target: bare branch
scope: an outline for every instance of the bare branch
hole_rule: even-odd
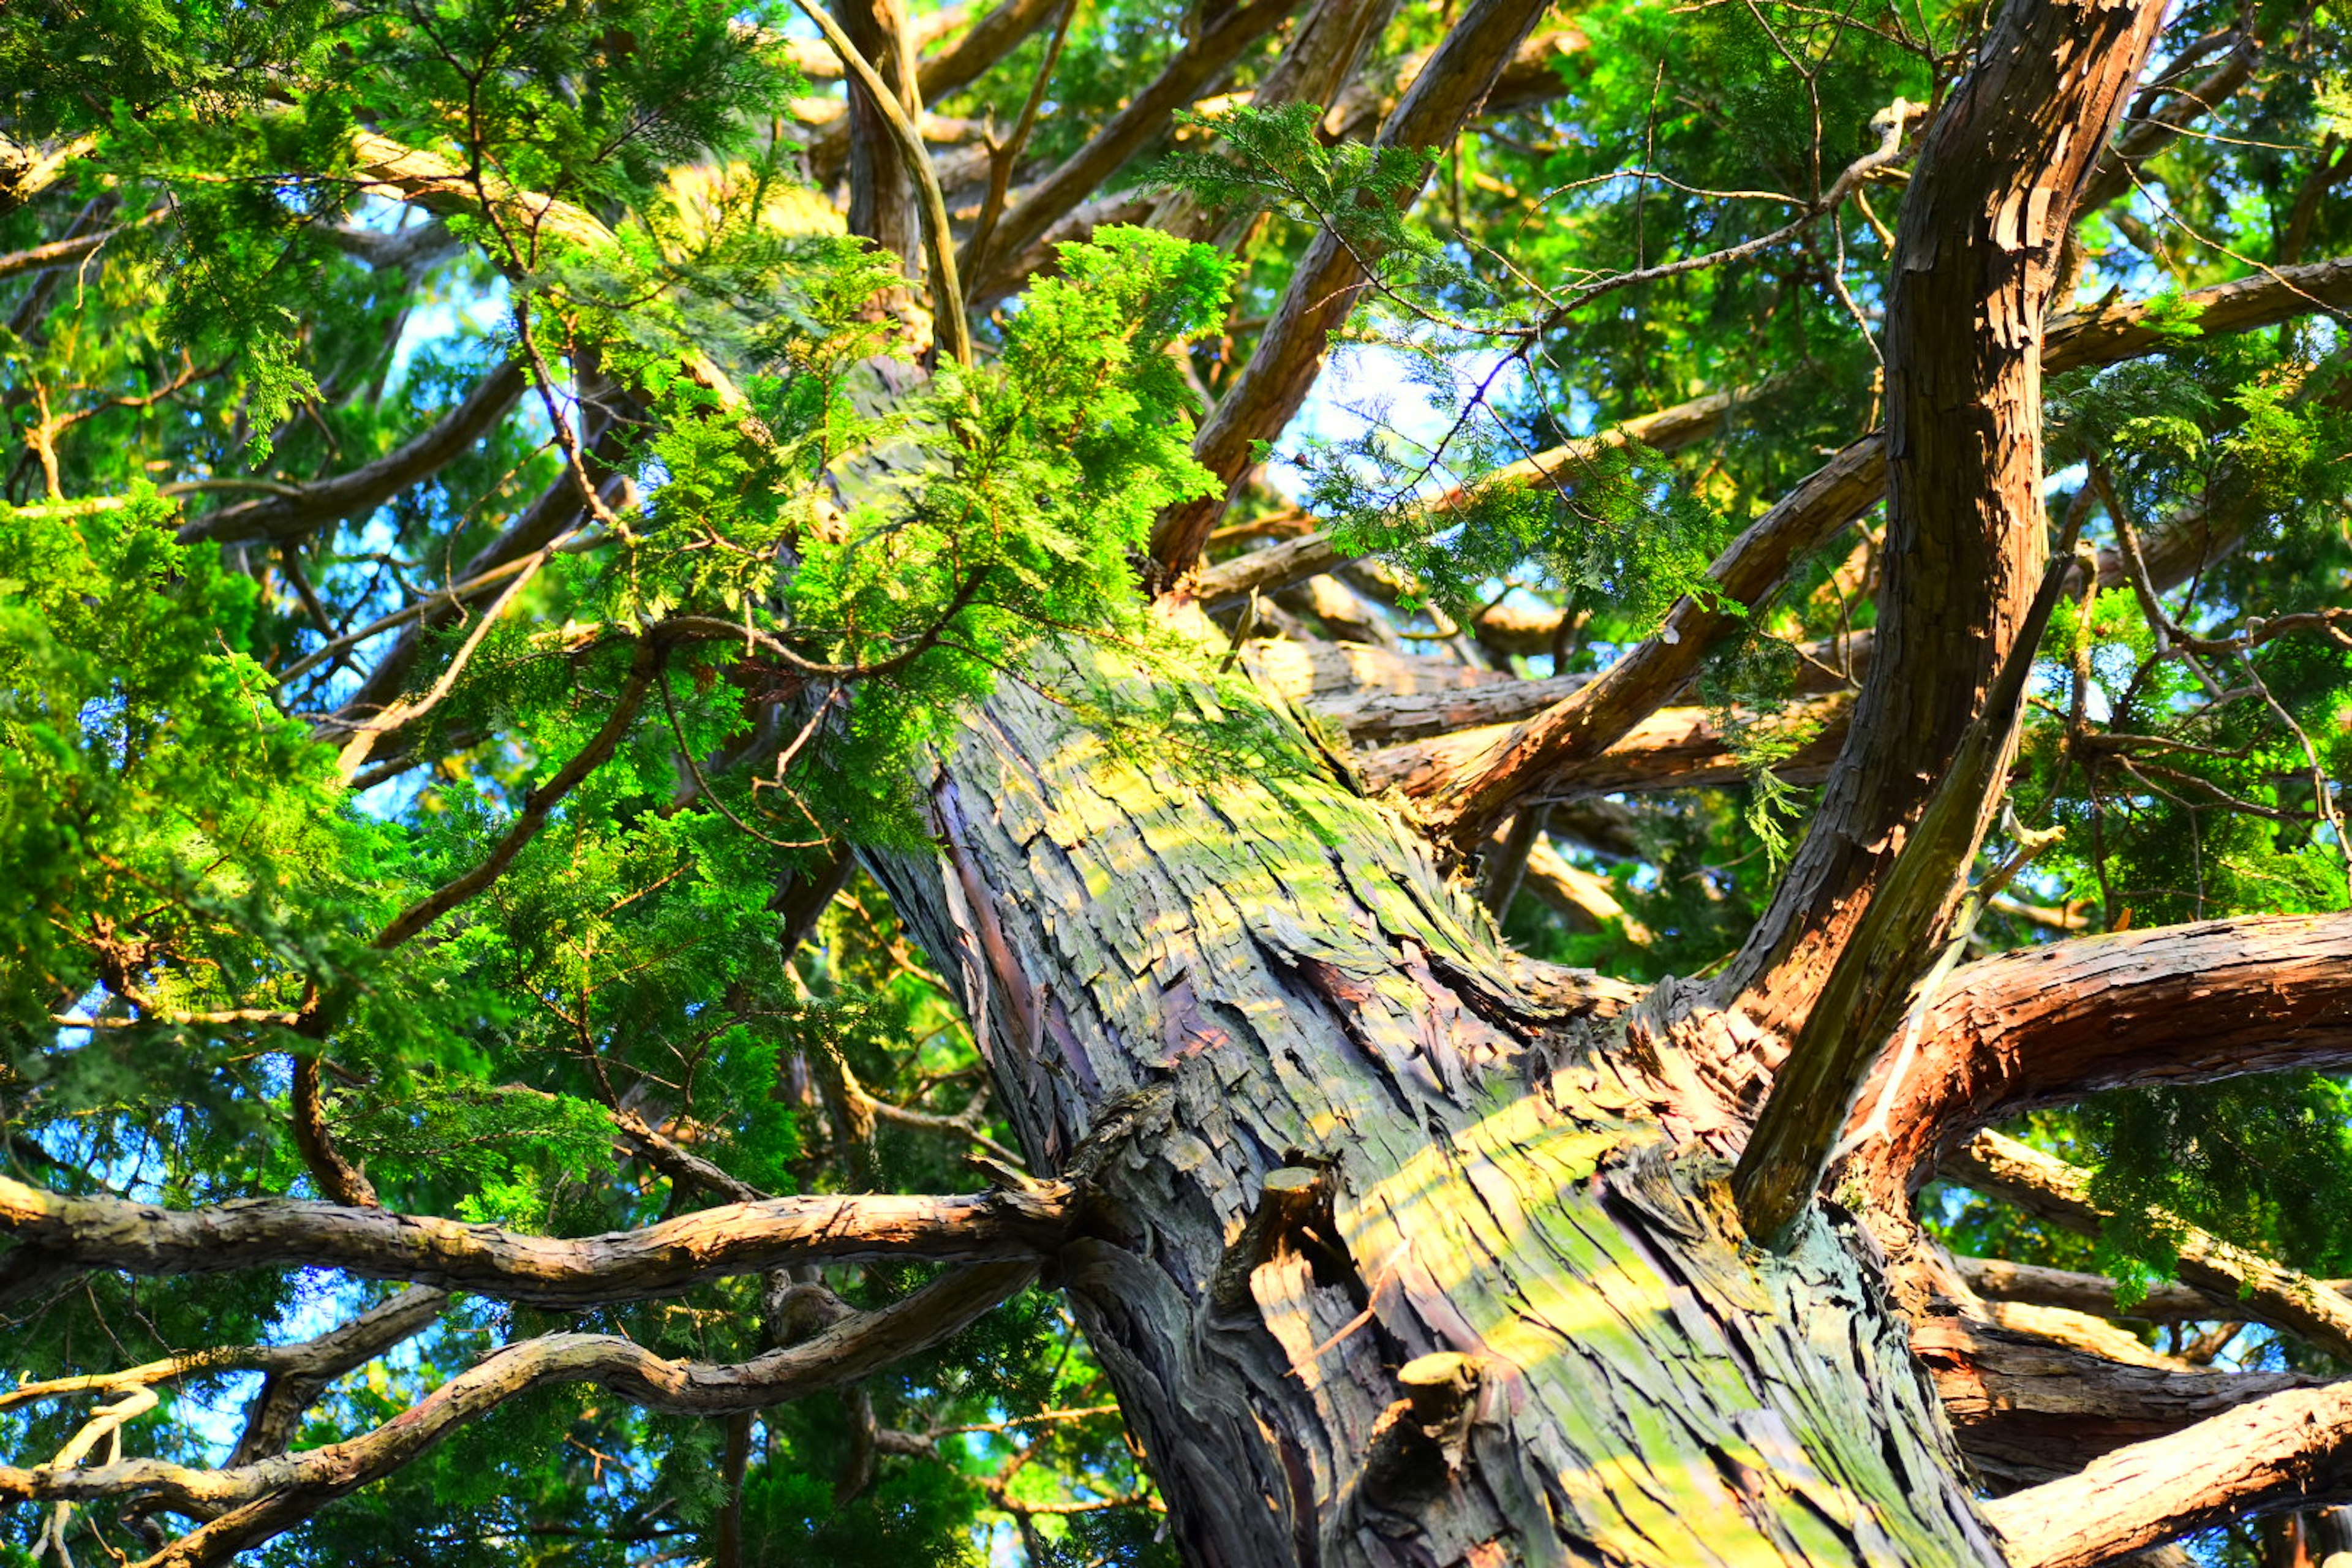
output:
[[[2221,1301],[2186,1285],[2157,1283],[2126,1310],[2117,1307],[2117,1282],[2105,1276],[1996,1259],[1962,1256],[1952,1260],[1969,1287],[1986,1300],[2053,1307],[2102,1317],[2121,1318],[2162,1324],[2226,1321],[2240,1310],[2234,1300]],[[2338,1294],[2352,1294],[2352,1280],[2329,1280],[2325,1284]]]
[[[1928,1314],[1911,1324],[1912,1347],[1930,1373],[1962,1448],[1988,1477],[2006,1487],[2038,1484],[2078,1469],[2107,1452],[2181,1429],[2263,1398],[2315,1385],[2317,1379],[2293,1373],[2211,1372],[2166,1364],[2118,1330],[2108,1329],[2095,1351],[2032,1331],[2032,1326],[1989,1323],[1963,1314]]]
[[[0,1500],[66,1501],[120,1497],[144,1498],[209,1522],[142,1564],[142,1568],[214,1563],[268,1540],[330,1501],[414,1461],[453,1431],[523,1393],[550,1384],[594,1382],[630,1402],[664,1413],[712,1415],[760,1409],[857,1382],[947,1339],[1027,1285],[1036,1266],[1026,1262],[992,1264],[961,1270],[888,1307],[851,1316],[793,1345],[735,1365],[663,1359],[625,1339],[589,1334],[551,1334],[504,1347],[383,1426],[353,1439],[212,1472],[144,1458],[96,1467],[0,1468]]]
[[[2280,1510],[2352,1502],[2352,1383],[2281,1393],[2159,1438],[2121,1448],[2096,1460],[2079,1473],[1984,1503],[1984,1513],[2000,1535],[2011,1568],[2084,1568],[2220,1522]]]
[[[264,1266],[323,1268],[551,1306],[579,1306],[673,1295],[706,1281],[795,1263],[910,1258],[964,1263],[1036,1259],[1060,1244],[1069,1222],[1071,1190],[1065,1183],[967,1197],[866,1195],[778,1198],[715,1206],[632,1231],[573,1239],[537,1237],[492,1226],[290,1199],[259,1199],[178,1212],[105,1196],[64,1196],[0,1175],[0,1232],[77,1268],[179,1276]]]

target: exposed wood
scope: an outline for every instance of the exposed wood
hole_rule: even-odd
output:
[[[2279,1393],[2311,1388],[2321,1380],[2294,1373],[2212,1372],[2164,1366],[2145,1354],[2131,1362],[2079,1345],[2053,1342],[2054,1336],[1946,1313],[1914,1322],[1911,1343],[1933,1374],[1963,1449],[1987,1477],[2006,1490],[2069,1475],[2107,1452],[2176,1431]]]
[[[2000,1532],[2011,1568],[2082,1568],[2226,1521],[2281,1510],[2298,1510],[2352,1502],[2352,1384],[2336,1384],[2324,1388],[2283,1392],[2164,1436],[2116,1450],[2074,1474],[1989,1502],[1984,1510]]]

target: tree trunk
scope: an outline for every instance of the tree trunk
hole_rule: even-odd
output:
[[[1696,1134],[1726,1131],[1727,1116],[1618,987],[1570,971],[1537,972],[1507,952],[1467,890],[1447,883],[1411,826],[1351,790],[1271,715],[1263,757],[1218,760],[1191,780],[1119,762],[1055,707],[1008,683],[935,776],[939,857],[877,858],[876,870],[961,988],[1024,1145],[1041,1169],[1094,1175],[1103,1219],[1064,1255],[1065,1284],[1148,1452],[1188,1562],[1213,1568],[1292,1563],[1999,1563],[1943,1414],[1853,1234],[1815,1218],[1786,1258],[1741,1245],[1718,1157]]]

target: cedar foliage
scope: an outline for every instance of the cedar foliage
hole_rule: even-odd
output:
[[[1481,120],[1414,201],[1420,159],[1325,135],[1316,105],[1178,115],[1114,187],[1184,186],[1212,209],[1266,213],[1235,257],[1138,226],[1100,228],[982,321],[979,363],[928,367],[883,308],[900,266],[843,232],[811,171],[790,12],[704,0],[434,0],[336,6],[28,1],[0,13],[0,126],[16,149],[93,140],[58,183],[0,213],[0,254],[111,227],[95,259],[1,275],[0,678],[0,1155],[26,1180],[180,1205],[319,1189],[288,1130],[291,1060],[331,1053],[326,1116],[387,1205],[568,1236],[629,1227],[713,1199],[615,1143],[614,1112],[640,1111],[762,1192],[968,1189],[961,1155],[1002,1138],[967,1024],[871,883],[853,879],[798,949],[779,948],[782,910],[851,847],[919,842],[915,761],[999,681],[1034,679],[1041,645],[1088,638],[1139,679],[1055,697],[1121,742],[1188,767],[1290,765],[1249,709],[1171,701],[1143,676],[1234,681],[1229,660],[1147,616],[1134,565],[1160,510],[1210,488],[1189,447],[1201,396],[1225,393],[1309,233],[1325,225],[1383,258],[1347,334],[1374,388],[1284,438],[1288,492],[1389,574],[1367,624],[1413,650],[1470,647],[1495,605],[1554,612],[1549,647],[1475,652],[1528,676],[1596,670],[1643,636],[1754,512],[1874,419],[1873,338],[1899,182],[1722,266],[1667,266],[1769,236],[1880,134],[1873,116],[1951,89],[1976,7],[1598,5],[1575,9],[1541,92]],[[2084,487],[2093,543],[2192,524],[2224,544],[2149,604],[2127,585],[2063,605],[2046,644],[2012,802],[2020,826],[2063,831],[2016,890],[2089,928],[2345,905],[2351,847],[2333,791],[2352,761],[2352,644],[2336,631],[2207,657],[2196,641],[2342,601],[2350,414],[2334,319],[2209,339],[2184,310],[2160,353],[2052,383],[2055,522]],[[593,1389],[533,1394],[272,1542],[268,1562],[614,1563],[708,1556],[730,1509],[746,1562],[1160,1563],[1150,1486],[1089,1351],[1043,1290],[866,1388],[880,1429],[940,1435],[849,1485],[860,1403],[820,1397],[763,1415],[731,1506],[717,1423],[647,1415]],[[1778,773],[1804,738],[1770,726],[1821,646],[1873,624],[1838,545],[1716,658],[1703,688],[1749,780],[1639,798],[1626,834],[1561,846],[1609,879],[1627,918],[1580,931],[1522,897],[1506,928],[1530,952],[1643,980],[1724,961],[1767,898],[1808,797]],[[2179,45],[2238,26],[2266,41],[2258,78],[2137,172],[2144,188],[2083,222],[2081,299],[2183,289],[2344,248],[2341,16],[2326,6],[2191,5],[2169,25]],[[2304,1076],[2116,1095],[2031,1130],[2094,1165],[2118,1221],[2095,1257],[2128,1278],[2162,1274],[2180,1220],[2329,1275],[2352,1272],[2342,1085]],[[24,1380],[319,1331],[384,1294],[344,1279],[246,1272],[157,1280],[110,1276],[7,1310],[10,1369]],[[622,1333],[664,1354],[740,1362],[770,1342],[757,1279],[566,1316],[472,1300],[317,1404],[304,1446],[378,1425],[493,1344],[559,1325]],[[1048,170],[1181,46],[1182,5],[1079,1],[1022,174]],[[207,520],[384,458],[510,366],[522,392],[419,480],[282,537],[205,538]],[[1490,483],[1498,465],[1691,395],[1758,388],[1699,453],[1610,448],[1549,488]],[[124,1433],[125,1452],[216,1463],[255,1380],[225,1371],[187,1377]],[[431,613],[433,591],[574,479],[605,499],[461,618]],[[355,130],[438,153],[487,202],[403,207],[354,163]],[[1956,1192],[1929,1209],[1964,1247],[2078,1264],[2083,1247]],[[593,761],[490,884],[395,943],[395,921],[490,858],[568,763]],[[395,690],[434,698],[347,771],[351,702],[396,644]],[[1040,33],[932,111],[1012,123],[1045,52]],[[48,1403],[0,1411],[0,1451],[37,1463],[87,1413]],[[94,1503],[65,1527],[77,1552],[135,1545],[141,1518]],[[827,1276],[853,1305],[903,1296],[924,1271],[871,1265]],[[1995,907],[1976,934],[1987,950],[2049,940],[2046,923]],[[1404,6],[1376,61],[1434,42],[1434,9]],[[0,1553],[34,1562],[48,1515],[23,1509],[0,1525]],[[2305,1354],[2253,1332],[2234,1353],[2248,1365]],[[1273,37],[1234,68],[1228,90],[1264,78]],[[1435,521],[1413,502],[1458,485],[1465,500]],[[542,222],[556,203],[604,233]]]

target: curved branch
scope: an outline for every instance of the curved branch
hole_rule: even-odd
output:
[[[2126,1310],[2117,1308],[2117,1282],[2105,1276],[1990,1258],[1958,1256],[1952,1260],[1963,1281],[1985,1300],[2063,1309],[2095,1317],[2120,1318],[2161,1324],[2228,1321],[2240,1310],[2234,1300],[2223,1302],[2187,1285],[2156,1283]],[[2325,1286],[2339,1294],[2352,1294],[2352,1280],[2327,1280]],[[2005,1189],[2002,1195],[2016,1200],[2013,1189]]]
[[[1071,1190],[1066,1183],[965,1197],[881,1195],[791,1197],[713,1206],[643,1228],[575,1239],[539,1237],[487,1225],[291,1199],[264,1198],[180,1212],[110,1197],[63,1195],[0,1175],[0,1232],[70,1266],[150,1275],[184,1275],[265,1266],[325,1268],[549,1306],[581,1306],[673,1295],[707,1281],[794,1263],[906,1258],[967,1263],[1039,1258],[1061,1243],[1070,1222]]]
[[[2045,547],[2041,385],[2043,343],[2074,203],[2151,50],[2165,8],[2154,0],[2093,7],[2050,0],[2011,0],[1923,142],[1897,226],[1885,334],[1889,500],[1876,650],[1845,749],[1783,884],[1716,992],[1767,1037],[1794,1033],[1805,1021],[1948,766],[1985,707],[1993,682],[2018,639]],[[1835,1121],[1843,1108],[1824,1102],[1808,1114]]]
[[[2009,952],[1961,967],[1944,984],[1922,1022],[1919,1046],[1891,1102],[1885,1142],[1864,1150],[1874,1184],[1889,1193],[1906,1188],[1975,1131],[2034,1108],[2072,1102],[2102,1089],[2294,1068],[2339,1069],[2352,1058],[2352,912],[2324,915],[2251,917],[2074,939]],[[1864,1099],[1876,1101],[1888,1067],[1882,1066]]]
[[[0,1501],[67,1501],[128,1497],[148,1499],[208,1523],[142,1564],[143,1568],[216,1563],[279,1533],[330,1501],[415,1460],[453,1431],[521,1394],[555,1384],[594,1383],[648,1410],[710,1416],[760,1409],[859,1381],[949,1338],[1030,1283],[1034,1263],[1000,1263],[961,1270],[887,1308],[852,1316],[796,1344],[738,1364],[666,1360],[624,1338],[567,1333],[546,1335],[500,1349],[379,1428],[343,1442],[222,1470],[202,1470],[146,1458],[95,1467],[0,1468]]]

